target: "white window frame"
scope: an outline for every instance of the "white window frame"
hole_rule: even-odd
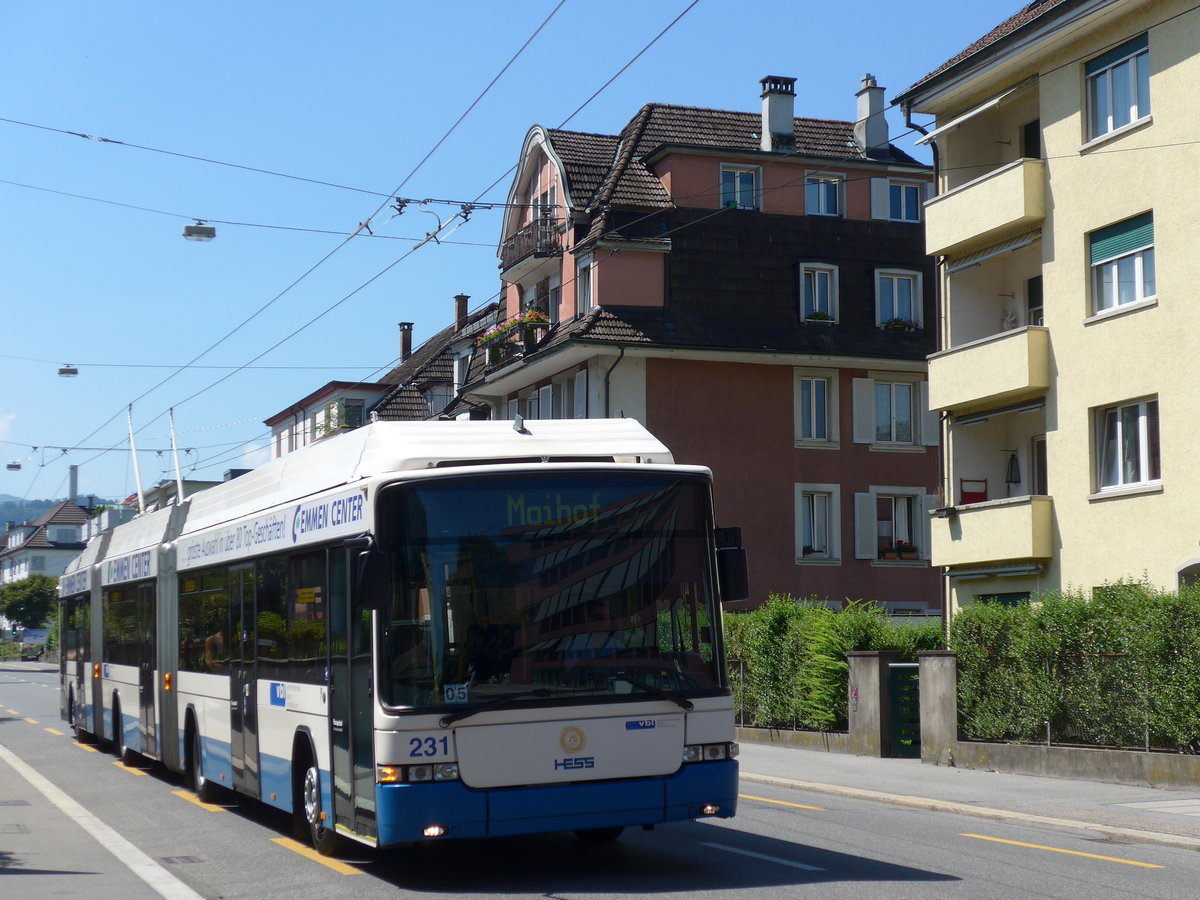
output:
[[[1157,396],[1153,396],[1094,409],[1094,448],[1095,480],[1097,495],[1161,486],[1161,424]],[[1110,467],[1108,457],[1110,452],[1116,454]]]
[[[888,187],[888,220],[895,222],[918,223],[922,221],[922,214],[925,191],[925,183],[896,180],[890,180]],[[894,208],[894,198],[899,191],[900,204],[900,216],[895,215]]]
[[[878,504],[881,499],[902,500],[910,507],[909,531],[910,538],[899,537],[893,533],[892,544],[897,540],[907,540],[915,546],[918,560],[926,562],[930,559],[931,531],[929,512],[940,504],[937,495],[926,494],[922,487],[907,485],[868,485],[868,491],[854,494],[855,522],[855,559],[879,560],[881,555],[878,516]],[[895,564],[905,565],[904,560]]]
[[[470,366],[473,355],[473,349],[468,346],[456,354],[454,361],[454,380],[453,389],[456,396],[460,393],[464,385],[469,374]]]
[[[916,327],[922,327],[923,288],[922,275],[919,271],[900,269],[883,268],[875,270],[875,303],[876,325],[882,327],[892,319],[906,319]],[[896,303],[896,293],[894,285],[901,281],[909,281],[912,285],[911,316],[901,315]],[[892,315],[884,316],[884,281],[893,283],[892,300]]]
[[[1128,43],[1128,52],[1113,59],[1088,75],[1085,67],[1086,129],[1088,141],[1093,141],[1125,129],[1136,126],[1149,119],[1151,114],[1149,83],[1149,48],[1145,38],[1136,38]],[[1117,105],[1121,98],[1116,93],[1121,86],[1127,94],[1122,113],[1117,111]],[[1098,99],[1103,101],[1103,107],[1098,106]]]
[[[801,448],[837,449],[840,445],[840,424],[839,379],[837,370],[826,369],[796,368],[794,372],[794,447]],[[816,425],[816,410],[810,405],[806,410],[804,386],[806,382],[810,385],[823,382],[825,396],[824,437],[813,436],[822,429],[814,428],[810,436],[805,436],[805,424]]]
[[[807,299],[807,287],[810,281],[816,286],[823,277],[827,282],[827,309],[820,309],[818,304],[814,303],[814,312],[824,312],[831,316],[833,321],[837,322],[839,315],[839,271],[837,266],[819,262],[800,262],[799,267],[799,298],[801,319],[806,320],[809,313]]]
[[[844,215],[845,200],[844,193],[845,179],[843,175],[837,173],[817,172],[808,172],[805,178],[805,211],[807,215],[815,215],[837,217]],[[832,200],[833,210],[830,209],[830,195],[828,189],[831,185],[833,187]]]
[[[1153,241],[1145,245],[1123,253],[1091,263],[1092,316],[1096,316],[1141,304],[1151,304],[1157,300],[1157,272],[1154,245]],[[1135,296],[1125,300],[1121,300],[1121,269],[1126,266],[1126,274],[1130,274]],[[1112,290],[1105,291],[1106,282]]]
[[[928,395],[928,382],[918,374],[903,372],[871,371],[868,378],[853,378],[852,383],[852,414],[854,443],[869,444],[872,451],[918,451],[928,447],[936,447],[940,441],[940,428],[938,412],[929,408]],[[912,384],[914,431],[912,442],[877,441],[876,384]]]
[[[841,537],[841,484],[815,484],[795,483],[794,488],[795,528],[795,561],[798,565],[811,564],[839,564],[842,558]],[[818,513],[824,521],[815,523],[817,531],[824,530],[825,548],[805,555],[805,533],[806,519],[810,518],[809,503],[822,508]]]
[[[722,208],[732,208],[746,210],[761,210],[761,167],[744,165],[721,163],[720,167],[719,190],[719,203]],[[740,177],[749,175],[751,182],[748,195]],[[731,176],[730,186],[726,184],[726,175]]]
[[[551,324],[557,324],[561,318],[561,312],[560,308],[561,300],[561,287],[562,279],[560,274],[554,274],[549,277],[548,288],[548,317]]]
[[[593,281],[594,267],[593,255],[587,252],[576,259],[576,272],[575,287],[577,315],[583,316],[594,307],[594,285]]]

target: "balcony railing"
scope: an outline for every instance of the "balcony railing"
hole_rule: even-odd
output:
[[[1025,496],[941,509],[932,521],[932,565],[940,566],[986,565],[1009,561],[1048,560],[1052,555],[1052,499],[1047,496]]]
[[[929,401],[931,409],[959,412],[1023,401],[1044,395],[1049,387],[1049,350],[1048,329],[1041,326],[1025,326],[937,353],[929,357]]]
[[[523,228],[508,237],[503,243],[501,249],[501,269],[506,272],[527,261],[559,256],[563,253],[556,218],[547,215],[539,217]]]
[[[993,241],[1007,234],[1031,229],[1045,218],[1044,161],[1024,158],[1004,166],[935,198],[926,205],[926,248],[929,255],[943,255],[964,252],[972,247]]]

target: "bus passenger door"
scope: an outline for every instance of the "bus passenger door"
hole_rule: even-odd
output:
[[[154,582],[145,582],[137,586],[135,619],[141,637],[136,649],[139,674],[139,723],[141,754],[153,757],[158,755],[155,708],[155,680],[157,660],[157,626]]]
[[[229,571],[229,600],[232,625],[230,671],[231,757],[234,789],[255,797],[259,796],[259,769],[257,731],[256,660],[257,650],[254,593],[254,571],[252,565]]]
[[[377,836],[371,683],[371,648],[370,611],[362,608],[354,587],[356,553],[338,548],[330,552],[329,570],[330,590],[330,672],[330,721],[334,822],[361,836]]]

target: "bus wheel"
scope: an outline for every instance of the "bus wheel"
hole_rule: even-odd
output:
[[[304,775],[302,790],[302,799],[304,816],[309,827],[312,844],[319,853],[326,856],[333,856],[337,854],[342,843],[340,838],[332,828],[326,827],[325,822],[321,817],[320,790],[320,773],[315,763],[309,763]]]
[[[190,749],[188,772],[192,790],[200,802],[213,803],[218,799],[218,786],[213,782],[207,779],[204,773],[201,751],[201,743],[198,728],[193,727]]]
[[[603,844],[615,842],[623,832],[623,827],[619,826],[614,827],[583,829],[577,830],[575,833],[578,839],[582,842],[590,844]]]

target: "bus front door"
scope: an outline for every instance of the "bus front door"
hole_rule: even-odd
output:
[[[155,706],[155,682],[157,659],[157,630],[154,582],[145,582],[137,586],[136,605],[136,622],[142,637],[137,646],[139,677],[139,726],[141,754],[155,758],[158,754]]]
[[[257,728],[256,658],[257,650],[253,566],[230,571],[229,590],[230,614],[233,624],[230,666],[231,749],[233,784],[235,790],[257,797],[259,793],[259,770]]]
[[[330,666],[329,674],[331,755],[333,788],[334,823],[362,836],[377,837],[371,679],[371,612],[356,601],[354,553],[344,550],[330,551],[329,566],[330,592],[329,628]]]

